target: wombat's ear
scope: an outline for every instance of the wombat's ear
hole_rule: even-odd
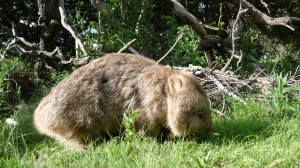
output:
[[[178,76],[174,75],[170,77],[169,76],[168,83],[168,87],[170,92],[173,93],[171,92],[175,93],[180,91],[181,90],[182,90],[183,81]]]

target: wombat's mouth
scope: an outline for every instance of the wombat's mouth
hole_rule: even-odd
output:
[[[209,135],[210,131],[211,130],[208,130],[202,133],[189,133],[185,135],[185,138],[189,140],[189,139],[193,139],[201,137],[205,137]]]
[[[190,137],[196,137],[205,136],[209,134],[211,132],[212,126],[206,126],[208,127],[202,128],[203,129],[196,131],[198,132],[187,132],[185,136]]]
[[[204,136],[208,135],[210,132],[210,130],[206,130],[202,132],[185,132],[179,135],[175,135],[174,133],[174,135],[178,137],[183,137],[189,139],[191,139]]]
[[[202,136],[201,135],[194,133],[190,133],[192,134],[186,134],[184,137],[185,140],[193,140],[198,138]]]

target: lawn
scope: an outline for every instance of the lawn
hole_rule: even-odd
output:
[[[192,139],[176,138],[150,138],[137,133],[128,138],[120,137],[113,137],[108,140],[103,140],[99,143],[95,144],[90,144],[85,151],[75,151],[61,147],[57,142],[44,136],[38,134],[32,126],[32,114],[39,100],[32,103],[20,104],[12,117],[20,123],[15,126],[10,125],[5,122],[5,118],[2,118],[0,124],[1,131],[0,146],[0,163],[1,167],[92,167],[205,167],[300,167],[300,122],[299,103],[291,103],[289,107],[293,107],[287,115],[280,114],[272,109],[274,105],[268,101],[258,100],[253,98],[249,98],[246,105],[231,101],[231,111],[226,116],[220,117],[214,112],[214,125],[213,129],[209,135]]]

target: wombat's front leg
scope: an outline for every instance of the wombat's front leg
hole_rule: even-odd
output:
[[[135,119],[134,122],[135,127],[136,131],[142,130],[145,131],[146,134],[154,137],[158,136],[161,131],[162,127],[162,126],[159,122],[152,118],[147,116],[143,111],[142,113],[138,114]]]

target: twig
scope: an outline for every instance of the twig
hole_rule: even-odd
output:
[[[7,45],[7,46],[3,53],[1,54],[1,58],[5,58],[5,56],[8,50],[12,48],[12,46],[16,44],[17,43],[15,38]],[[15,31],[14,24],[15,26],[14,22],[11,22],[12,28],[12,33],[14,37],[15,37],[16,32]]]
[[[298,65],[293,75],[293,77],[294,79],[299,69],[299,65]]]
[[[228,31],[226,29],[212,26],[211,25],[203,24],[205,28],[216,31],[222,31],[228,33]]]
[[[2,58],[5,58],[6,56],[7,51],[14,47],[16,44],[17,43],[15,39],[13,39],[7,46],[6,48],[1,55]]]
[[[241,50],[240,51],[240,55],[238,59],[237,66],[238,67],[239,67],[241,62],[243,58],[243,54]]]
[[[262,4],[267,10],[270,15],[270,11],[268,7],[268,4],[262,0],[259,1],[262,3]]]
[[[136,41],[136,39],[134,39],[132,40],[123,46],[117,53],[120,53],[129,48],[132,43]]]
[[[213,111],[217,113],[219,117],[223,117],[223,116],[228,119],[231,118],[229,117],[225,114],[220,111],[221,110],[213,109]]]
[[[61,61],[62,64],[72,64],[77,66],[81,66],[87,64],[89,62],[90,58],[89,56],[85,56],[87,57],[79,58],[70,58],[70,60],[66,61]]]
[[[157,64],[161,62],[174,48],[178,42],[183,36],[183,33],[181,33],[178,37],[174,44],[173,45],[164,56],[157,61]]]
[[[219,26],[223,16],[223,3],[220,3],[220,9],[219,10],[220,14],[218,22],[218,26]]]
[[[280,24],[292,30],[292,31],[296,30],[294,28],[285,23],[282,23]]]
[[[140,55],[136,50],[129,46],[128,49],[128,50],[137,55]],[[125,44],[119,37],[117,37],[118,41],[124,45],[125,46],[126,46],[126,42]]]

